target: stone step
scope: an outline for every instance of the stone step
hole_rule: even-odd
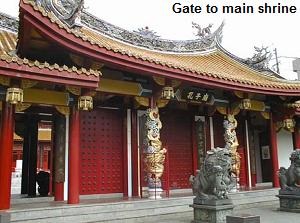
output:
[[[44,203],[36,203],[30,207],[30,203],[27,203],[28,207],[21,210],[11,210],[11,222],[37,223],[54,222],[60,223],[65,222],[126,222],[130,223],[143,221],[140,219],[149,219],[156,216],[158,223],[159,221],[159,216],[174,214],[191,212],[193,210],[188,206],[192,203],[193,197],[188,195],[188,197],[172,198],[157,200],[140,200],[105,203],[95,203],[91,200],[90,204],[68,205],[61,203],[45,203],[50,206],[41,206],[46,204]],[[278,193],[278,189],[268,189],[266,190],[261,190],[245,192],[238,192],[229,195],[238,209],[243,207],[247,207],[258,203],[269,202],[278,202],[278,198],[274,197]]]
[[[87,218],[91,221],[104,220],[108,221],[114,219],[131,218],[150,215],[181,212],[189,210],[188,204],[190,204],[192,200],[191,196],[185,198],[165,199],[153,201],[151,200],[111,203],[87,205],[80,205],[45,208],[40,208],[20,210],[11,210],[11,222],[53,222],[53,218],[57,222],[71,222],[75,220],[77,222],[87,222]]]
[[[241,205],[245,205],[254,203],[267,202],[278,201],[278,199],[275,195],[279,194],[278,193],[278,189],[267,189],[263,190],[256,190],[245,192],[240,192],[229,194],[229,197],[233,200],[234,206],[235,204],[238,208]]]
[[[29,205],[31,205],[37,203],[48,203],[53,201],[54,199],[54,198],[50,196],[48,197],[37,197],[39,196],[32,198],[31,196],[30,198],[25,195],[20,195],[20,193],[18,194],[13,194],[12,196],[11,203],[14,207],[14,205],[23,204],[23,205],[28,203],[28,207],[30,207]]]
[[[63,210],[60,216],[47,216],[49,217],[40,216],[40,218],[28,219],[26,220],[22,219],[16,220],[11,216],[11,222],[36,223],[43,223],[50,222],[63,223],[74,222],[78,223],[85,222],[105,222],[124,221],[124,219],[131,219],[142,218],[167,214],[187,212],[191,210],[188,205],[180,206],[161,206],[156,208],[134,209],[123,209],[116,211],[102,212],[96,212],[92,214],[91,213],[79,212],[74,216],[74,212],[71,216],[70,213],[65,213]]]

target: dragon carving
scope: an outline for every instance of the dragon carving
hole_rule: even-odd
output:
[[[207,36],[211,35],[211,29],[213,25],[214,24],[210,24],[206,27],[204,28],[200,28],[202,27],[198,24],[194,22],[192,22],[192,27],[196,29],[197,29],[197,33],[195,35],[200,38],[203,38]]]
[[[257,47],[255,46],[254,48],[255,52],[253,56],[251,58],[247,58],[245,61],[245,63],[258,69],[263,70],[267,70],[269,65],[269,63],[272,57],[272,53],[270,51],[268,47]]]
[[[237,121],[234,116],[229,114],[223,124],[225,129],[224,137],[225,143],[225,148],[230,151],[230,152],[232,159],[232,167],[231,171],[235,176],[238,180],[240,173],[240,156],[238,152],[237,151],[238,145],[239,145],[235,130],[237,126]]]
[[[84,7],[84,0],[37,0],[37,4],[41,6],[47,11],[54,13],[55,16],[62,21],[66,23],[69,27],[80,26],[80,21],[81,13]]]
[[[158,107],[154,108],[149,108],[147,111],[147,119],[146,123],[147,133],[146,148],[144,152],[144,157],[145,169],[147,176],[148,184],[149,188],[161,188],[161,178],[163,174],[166,149],[162,147],[162,144],[160,140],[160,129],[162,128],[162,124],[159,118]]]

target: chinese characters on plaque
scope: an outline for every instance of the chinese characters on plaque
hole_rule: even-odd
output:
[[[196,89],[183,89],[181,92],[181,99],[193,102],[200,103],[206,103],[210,104],[214,102],[214,96],[210,93],[202,90]]]

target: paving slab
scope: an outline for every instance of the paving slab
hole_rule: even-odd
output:
[[[295,223],[300,222],[300,214],[298,213],[294,213],[279,211],[278,209],[280,204],[276,203],[272,203],[274,204],[262,205],[256,205],[256,207],[234,210],[233,214],[236,215],[243,215],[241,214],[247,215],[245,214],[260,216],[260,222],[263,223]],[[141,221],[141,222],[146,223],[156,222],[163,223],[189,223],[191,222],[193,218],[193,214],[192,209],[190,212],[186,212],[181,214],[160,216],[159,220],[155,219],[149,219]],[[140,221],[135,221],[138,222]]]

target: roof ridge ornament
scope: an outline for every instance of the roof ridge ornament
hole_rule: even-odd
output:
[[[83,24],[91,29],[110,37],[133,45],[139,47],[143,47],[152,50],[168,52],[177,53],[188,53],[203,52],[209,50],[215,49],[217,45],[217,42],[221,43],[222,37],[222,30],[224,25],[224,21],[217,30],[211,34],[210,38],[200,38],[189,40],[173,40],[158,38],[153,38],[143,35],[137,31],[129,31],[109,23],[91,14],[84,10],[81,16],[81,20],[82,24]]]
[[[18,19],[16,18],[1,12],[0,13],[0,29],[3,28],[11,32],[17,33],[18,31],[18,25],[19,27]]]
[[[36,0],[36,4],[39,6],[43,7],[46,11],[51,12],[59,19],[70,27],[78,26],[82,26],[81,23],[81,14],[83,10],[84,6],[84,0]]]
[[[211,29],[213,25],[211,22],[207,27],[201,28],[201,27],[198,23],[192,22],[192,28],[193,28],[197,29],[197,33],[195,35],[199,38],[204,38],[210,36],[211,36]]]
[[[150,27],[146,26],[142,28],[138,28],[138,30],[136,31],[132,31],[139,34],[145,37],[153,39],[157,39],[161,37],[160,36],[156,34],[158,33],[154,31],[148,28]]]
[[[259,47],[254,46],[255,53],[254,54],[251,58],[247,58],[244,62],[248,65],[260,70],[269,70],[269,63],[272,57],[272,54],[268,46],[266,47],[263,46]]]

